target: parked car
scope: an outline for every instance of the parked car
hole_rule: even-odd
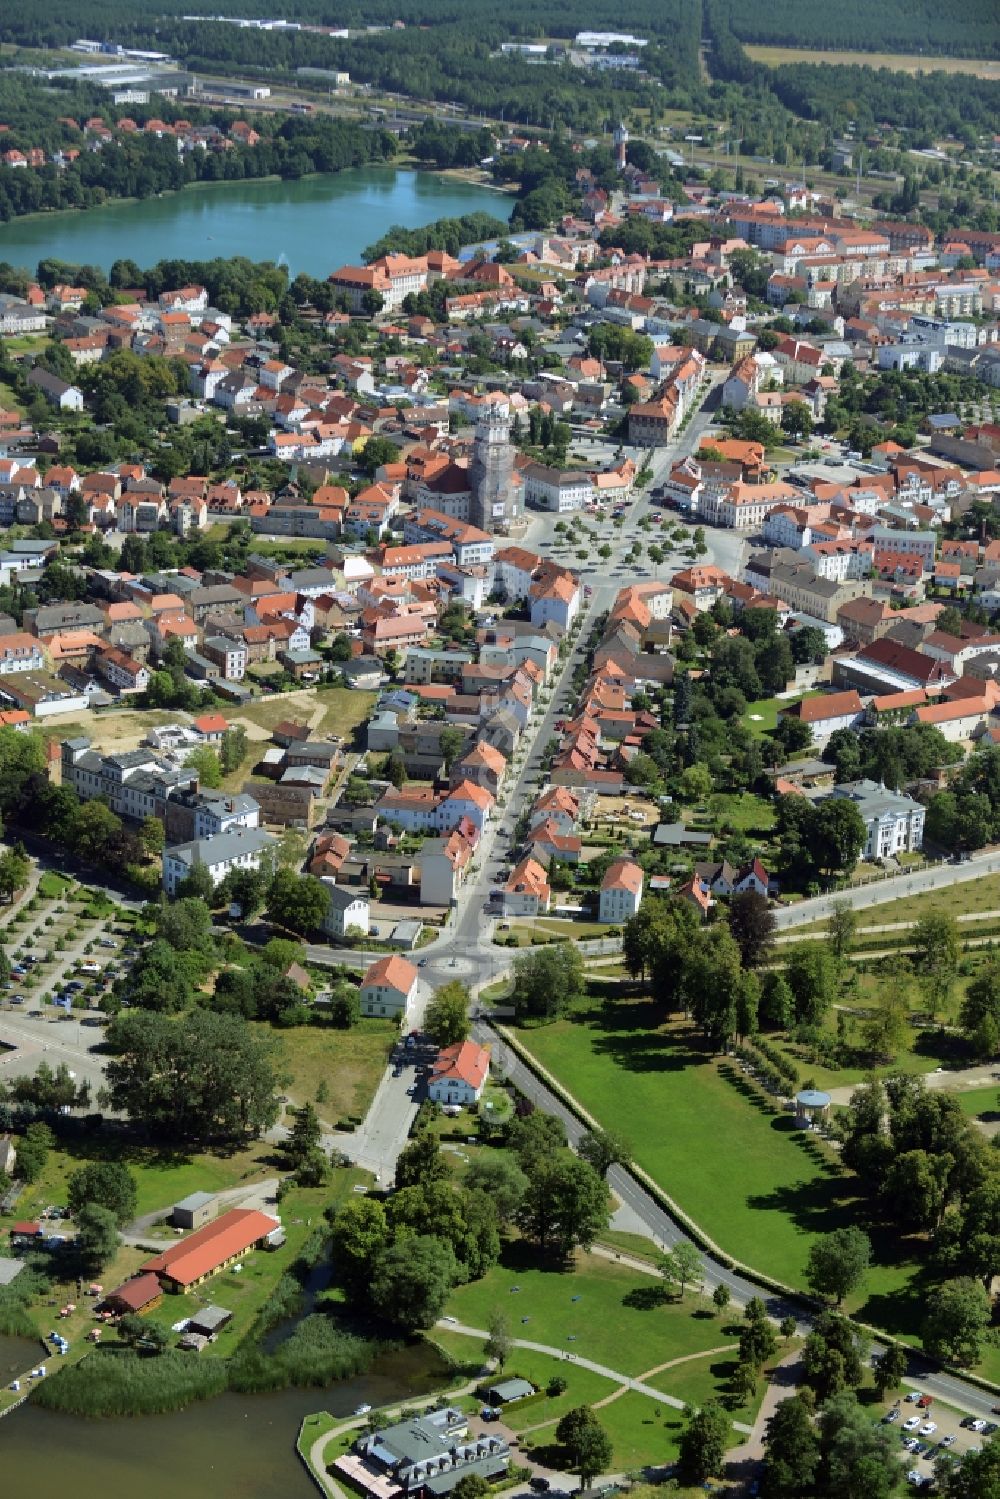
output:
[[[921,1424],[919,1416],[912,1416],[905,1421],[903,1425],[903,1430],[910,1431],[915,1431]]]

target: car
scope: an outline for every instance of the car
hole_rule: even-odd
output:
[[[904,1396],[906,1403],[910,1403],[917,1402],[920,1398],[919,1392],[911,1391]]]
[[[16,1005],[21,1005],[25,1003],[25,996],[21,995],[14,995],[11,999],[10,1003]]]
[[[896,1407],[892,1407],[887,1413],[883,1419],[884,1424],[892,1424],[899,1419],[900,1412]]]
[[[971,1422],[971,1429],[976,1432],[982,1434],[986,1432],[987,1424],[984,1420],[976,1419]]]
[[[918,1470],[914,1469],[907,1472],[907,1481],[913,1486],[917,1488],[923,1487],[928,1481],[925,1475],[921,1474]]]
[[[903,1425],[903,1430],[910,1431],[916,1430],[920,1425],[920,1416],[912,1416],[905,1421]]]
[[[902,1445],[904,1450],[914,1454],[917,1452],[920,1444],[915,1437],[911,1437],[904,1440]]]
[[[973,1425],[975,1418],[971,1416],[966,1416],[961,1419],[959,1424],[962,1429],[970,1429]]]
[[[950,1433],[941,1438],[941,1445],[944,1447],[948,1447],[954,1444],[956,1440],[956,1433]]]
[[[924,1456],[929,1451],[927,1444],[917,1441],[911,1450],[914,1456],[919,1458]]]
[[[995,1433],[998,1429],[997,1423],[990,1422],[986,1422],[984,1428],[984,1434],[991,1435]]]
[[[529,1486],[533,1491],[541,1493],[546,1492],[550,1489],[550,1481],[540,1475],[533,1475],[529,1481]]]
[[[933,1421],[925,1421],[920,1427],[920,1434],[923,1436],[929,1436],[934,1434],[937,1429],[937,1423]]]

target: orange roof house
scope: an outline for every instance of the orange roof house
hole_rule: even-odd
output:
[[[467,1040],[442,1049],[432,1067],[428,1085],[428,1096],[437,1103],[468,1104],[479,1100],[489,1071],[489,1050],[473,1041]]]
[[[252,1249],[262,1244],[280,1225],[278,1220],[256,1210],[234,1209],[174,1244],[144,1264],[142,1270],[156,1275],[164,1289],[178,1292],[190,1290],[224,1267],[232,1264]]]

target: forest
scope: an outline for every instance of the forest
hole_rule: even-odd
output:
[[[869,0],[839,0],[835,6],[824,0],[772,0],[764,7],[755,0],[727,0],[731,29],[744,42],[814,48],[904,52],[976,57],[1000,57],[1000,32],[994,0],[964,0],[944,7],[936,0],[880,0],[876,6]]]

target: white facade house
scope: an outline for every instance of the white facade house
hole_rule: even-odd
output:
[[[608,868],[601,886],[598,918],[599,922],[619,924],[638,914],[644,888],[644,875],[640,866],[631,859],[619,859]]]
[[[583,470],[558,470],[539,464],[531,464],[524,471],[524,498],[526,504],[561,514],[584,508],[593,499],[594,487],[591,475]]]
[[[396,953],[373,963],[363,977],[360,989],[360,1008],[363,1015],[404,1020],[416,997],[418,985],[418,971],[412,964]]]
[[[428,1085],[428,1096],[433,1102],[470,1108],[477,1103],[482,1094],[489,1073],[489,1050],[470,1039],[442,1049],[432,1067]]]
[[[370,902],[367,891],[354,887],[338,886],[331,878],[323,877],[322,882],[328,893],[329,899],[328,909],[321,922],[321,929],[330,937],[342,939],[352,932],[369,933]]]
[[[178,887],[197,865],[202,865],[208,872],[214,886],[218,886],[233,869],[259,869],[264,855],[277,841],[260,828],[239,828],[233,831],[167,848],[163,855],[163,887],[168,896],[175,895]]]
[[[865,823],[866,837],[863,857],[869,860],[892,857],[902,852],[914,852],[922,849],[925,815],[925,807],[911,797],[889,790],[870,779],[838,785],[831,794],[835,797],[848,798],[855,803]]]

